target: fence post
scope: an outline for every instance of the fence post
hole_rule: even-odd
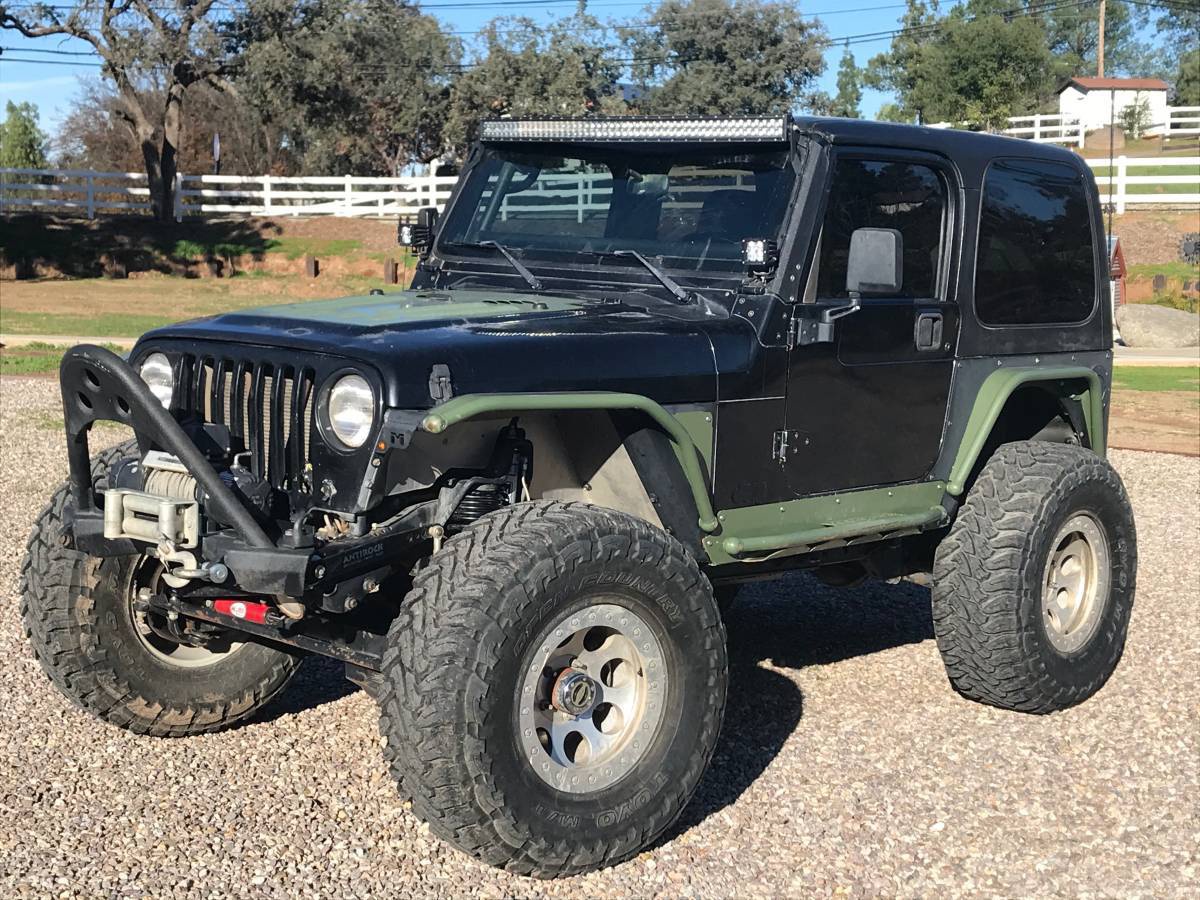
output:
[[[1116,198],[1116,213],[1121,214],[1125,213],[1126,198],[1127,158],[1124,154],[1117,159],[1116,186],[1118,192]],[[1112,189],[1110,181],[1110,191]]]
[[[1033,138],[1036,143],[1042,138],[1042,121],[1043,119],[1042,114],[1034,114],[1034,133]]]
[[[85,176],[86,192],[86,200],[87,216],[90,220],[95,218],[94,185],[94,174],[90,172]]]
[[[1082,118],[1076,118],[1076,126],[1078,131],[1077,136],[1077,146],[1082,149],[1085,145],[1086,135],[1083,120]]]
[[[268,174],[263,176],[263,206],[264,214],[269,215],[272,213],[272,195],[271,176]]]
[[[344,197],[343,202],[345,208],[344,215],[351,215],[352,199],[352,190],[351,177],[348,173],[345,177]]]
[[[183,200],[183,181],[184,177],[182,173],[177,170],[175,177],[173,188],[174,196],[174,205],[175,219],[177,223],[183,221],[184,213]]]

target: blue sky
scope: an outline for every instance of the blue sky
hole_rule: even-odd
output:
[[[87,51],[89,46],[79,41],[54,37],[29,40],[10,30],[1,30],[0,47],[6,48],[0,56],[0,109],[7,100],[35,103],[40,108],[42,128],[50,133],[73,106],[80,78],[95,77],[96,69],[67,63],[88,63],[88,57],[54,56],[30,51],[51,50]],[[805,16],[822,19],[831,38],[895,29],[905,3],[885,0],[864,0],[851,6],[836,0],[816,0],[801,7]],[[572,14],[577,0],[540,0],[534,5],[522,5],[520,1],[486,7],[463,9],[434,9],[445,0],[430,0],[427,10],[439,16],[449,31],[473,32],[497,15],[523,14],[541,23]],[[589,5],[589,11],[601,19],[642,18],[646,0],[597,0]],[[831,94],[836,92],[836,74],[843,47],[835,42],[826,53],[827,68],[819,86]],[[891,39],[887,36],[855,43],[852,49],[860,66],[872,55],[886,48]],[[865,90],[862,105],[863,114],[870,117],[890,98],[884,93]],[[45,59],[45,65],[11,61],[12,57]]]

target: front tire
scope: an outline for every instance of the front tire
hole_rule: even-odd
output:
[[[447,542],[419,574],[390,632],[381,702],[381,728],[392,769],[418,813],[440,837],[485,862],[523,874],[548,878],[576,874],[621,862],[645,848],[676,819],[696,787],[715,746],[724,706],[727,671],[724,628],[709,583],[685,548],[668,535],[629,515],[584,505],[538,502],[517,505],[484,517]]]
[[[168,737],[214,732],[250,717],[284,688],[300,661],[295,654],[257,644],[226,641],[211,650],[169,640],[160,624],[133,610],[132,593],[142,579],[154,579],[154,561],[141,556],[96,558],[63,546],[64,509],[70,499],[68,486],[62,485],[38,519],[29,539],[21,576],[21,612],[25,631],[37,659],[58,689],[76,705],[102,719],[137,733]],[[110,466],[123,456],[136,452],[136,445],[123,444],[98,454],[93,460],[92,478],[102,487]]]
[[[1135,591],[1137,552],[1133,512],[1119,476],[1106,461],[1081,447],[1033,441],[1002,445],[985,465],[936,555],[932,596],[935,633],[949,679],[956,690],[969,699],[1007,709],[1043,714],[1064,709],[1091,697],[1108,680],[1122,655]]]

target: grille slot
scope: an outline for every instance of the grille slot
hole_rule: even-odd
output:
[[[250,453],[252,471],[279,489],[295,489],[310,459],[315,373],[311,368],[219,356],[187,356],[182,364],[182,395],[188,411],[205,422],[228,426],[235,445]]]

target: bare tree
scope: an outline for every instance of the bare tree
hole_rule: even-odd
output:
[[[0,28],[13,29],[30,38],[69,36],[88,42],[102,61],[102,74],[114,82],[119,100],[118,113],[139,145],[148,178],[154,215],[163,222],[174,216],[173,187],[183,122],[182,106],[187,88],[203,82],[222,89],[227,62],[217,24],[207,18],[217,5],[216,0],[79,0],[71,5],[23,4],[19,9],[0,4]],[[151,75],[162,88],[158,91],[145,91],[144,84]]]

